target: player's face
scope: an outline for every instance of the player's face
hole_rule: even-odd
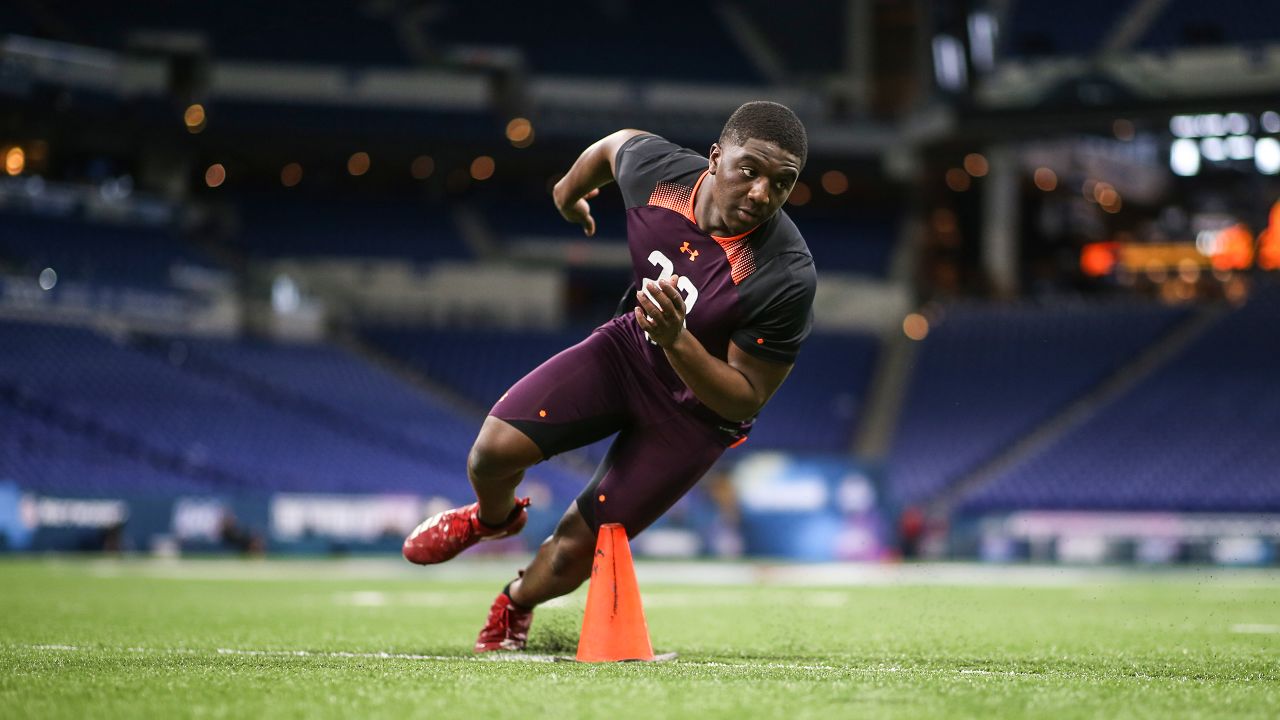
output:
[[[713,201],[725,226],[733,236],[742,233],[767,220],[777,212],[789,196],[799,176],[800,159],[792,153],[782,149],[774,143],[756,139],[749,139],[742,144],[713,144],[710,155],[710,171],[716,178],[713,195]]]

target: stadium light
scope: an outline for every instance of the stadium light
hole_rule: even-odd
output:
[[[1200,153],[1206,160],[1217,162],[1226,159],[1226,151],[1225,144],[1222,138],[1216,137],[1206,137],[1201,140],[1199,145]]]
[[[197,103],[189,106],[184,113],[184,123],[188,131],[193,134],[198,134],[205,129],[207,119],[206,112],[202,105]]]
[[[905,335],[910,339],[916,341],[921,341],[925,339],[929,333],[929,323],[926,317],[919,313],[910,313],[904,318],[902,327]]]
[[[508,122],[506,129],[506,137],[513,146],[517,148],[525,148],[531,145],[534,139],[534,131],[531,123],[528,119],[521,117],[517,117]]]
[[[821,184],[824,190],[832,195],[840,195],[848,190],[849,184],[847,176],[842,172],[838,170],[830,170],[823,174],[821,180]]]
[[[301,294],[295,281],[288,274],[279,274],[274,279],[272,285],[272,308],[276,313],[286,315],[297,311],[301,304]]]
[[[1241,113],[1229,113],[1224,118],[1226,133],[1232,135],[1244,135],[1250,132],[1251,124],[1248,116]]]
[[[206,170],[205,177],[206,185],[211,188],[215,188],[219,187],[225,182],[227,174],[224,166],[220,163],[215,163]]]
[[[303,168],[298,162],[292,162],[287,164],[282,168],[280,176],[282,184],[286,187],[293,187],[299,184],[303,176]]]
[[[21,174],[25,168],[26,161],[24,149],[19,146],[15,146],[8,149],[5,154],[5,172],[12,177]]]
[[[1198,145],[1193,139],[1183,138],[1172,142],[1170,153],[1170,166],[1173,172],[1180,176],[1187,177],[1196,175],[1200,168],[1200,153]]]
[[[968,29],[970,41],[971,55],[975,68],[984,72],[988,72],[995,68],[995,47],[998,28],[997,23],[993,15],[988,12],[973,12],[968,19]]]
[[[944,89],[957,92],[963,90],[967,83],[967,74],[962,43],[955,37],[943,33],[934,37],[932,41],[932,49],[935,71],[935,77],[938,85]]]
[[[487,155],[483,155],[475,158],[472,162],[470,168],[470,174],[473,180],[482,181],[491,178],[494,174],[496,169],[496,165],[493,158]]]
[[[1110,183],[1100,182],[1094,185],[1093,195],[1095,200],[1098,204],[1105,205],[1113,204],[1118,197],[1118,193]]]
[[[1277,139],[1268,137],[1257,140],[1254,146],[1254,159],[1255,165],[1259,172],[1269,175],[1280,173],[1280,143]]]
[[[1234,160],[1244,160],[1251,159],[1254,154],[1256,141],[1254,137],[1249,135],[1229,136],[1225,142],[1228,157]]]
[[[1178,138],[1217,137],[1246,135],[1251,133],[1254,127],[1254,119],[1248,114],[1237,112],[1230,113],[1213,113],[1197,115],[1178,115],[1171,117],[1169,125],[1171,133]],[[1267,132],[1280,132],[1280,116],[1270,110],[1261,114],[1257,120],[1258,125]]]
[[[1170,118],[1170,130],[1172,134],[1179,138],[1186,138],[1195,136],[1195,128],[1191,116],[1180,115]]]
[[[1040,167],[1035,170],[1034,175],[1034,182],[1037,188],[1045,192],[1053,191],[1058,186],[1058,179],[1056,173],[1052,170],[1046,167]]]
[[[413,178],[419,180],[424,180],[428,178],[433,174],[435,167],[435,163],[432,157],[428,155],[422,155],[417,157],[412,161],[410,169]]]
[[[357,177],[364,175],[369,171],[371,164],[370,155],[366,152],[361,151],[353,154],[349,157],[347,164],[347,169],[350,175]]]
[[[965,171],[970,175],[974,177],[983,177],[987,175],[989,171],[989,164],[986,158],[980,153],[969,153],[964,157],[963,164]]]

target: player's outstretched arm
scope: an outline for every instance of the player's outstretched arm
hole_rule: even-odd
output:
[[[553,198],[557,209],[567,221],[582,226],[587,237],[595,234],[596,226],[588,201],[598,195],[598,188],[614,180],[616,176],[615,159],[618,151],[625,142],[631,138],[646,132],[633,129],[623,129],[603,138],[589,146],[579,157],[567,173],[554,187]]]
[[[678,277],[673,276],[666,280],[645,280],[647,292],[637,292],[636,321],[664,351],[672,367],[700,401],[725,419],[742,422],[755,417],[789,374],[794,365],[771,362],[753,357],[730,342],[726,362],[710,354],[697,338],[684,327],[685,307],[678,285]]]

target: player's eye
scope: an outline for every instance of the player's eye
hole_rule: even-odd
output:
[[[741,169],[742,174],[746,177],[750,178],[755,176],[755,172],[753,168],[742,166]]]

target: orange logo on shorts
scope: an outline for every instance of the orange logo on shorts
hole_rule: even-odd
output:
[[[699,255],[699,251],[697,250],[690,249],[690,245],[688,241],[685,241],[679,249],[681,253],[688,253],[690,261],[696,261],[697,256]]]

